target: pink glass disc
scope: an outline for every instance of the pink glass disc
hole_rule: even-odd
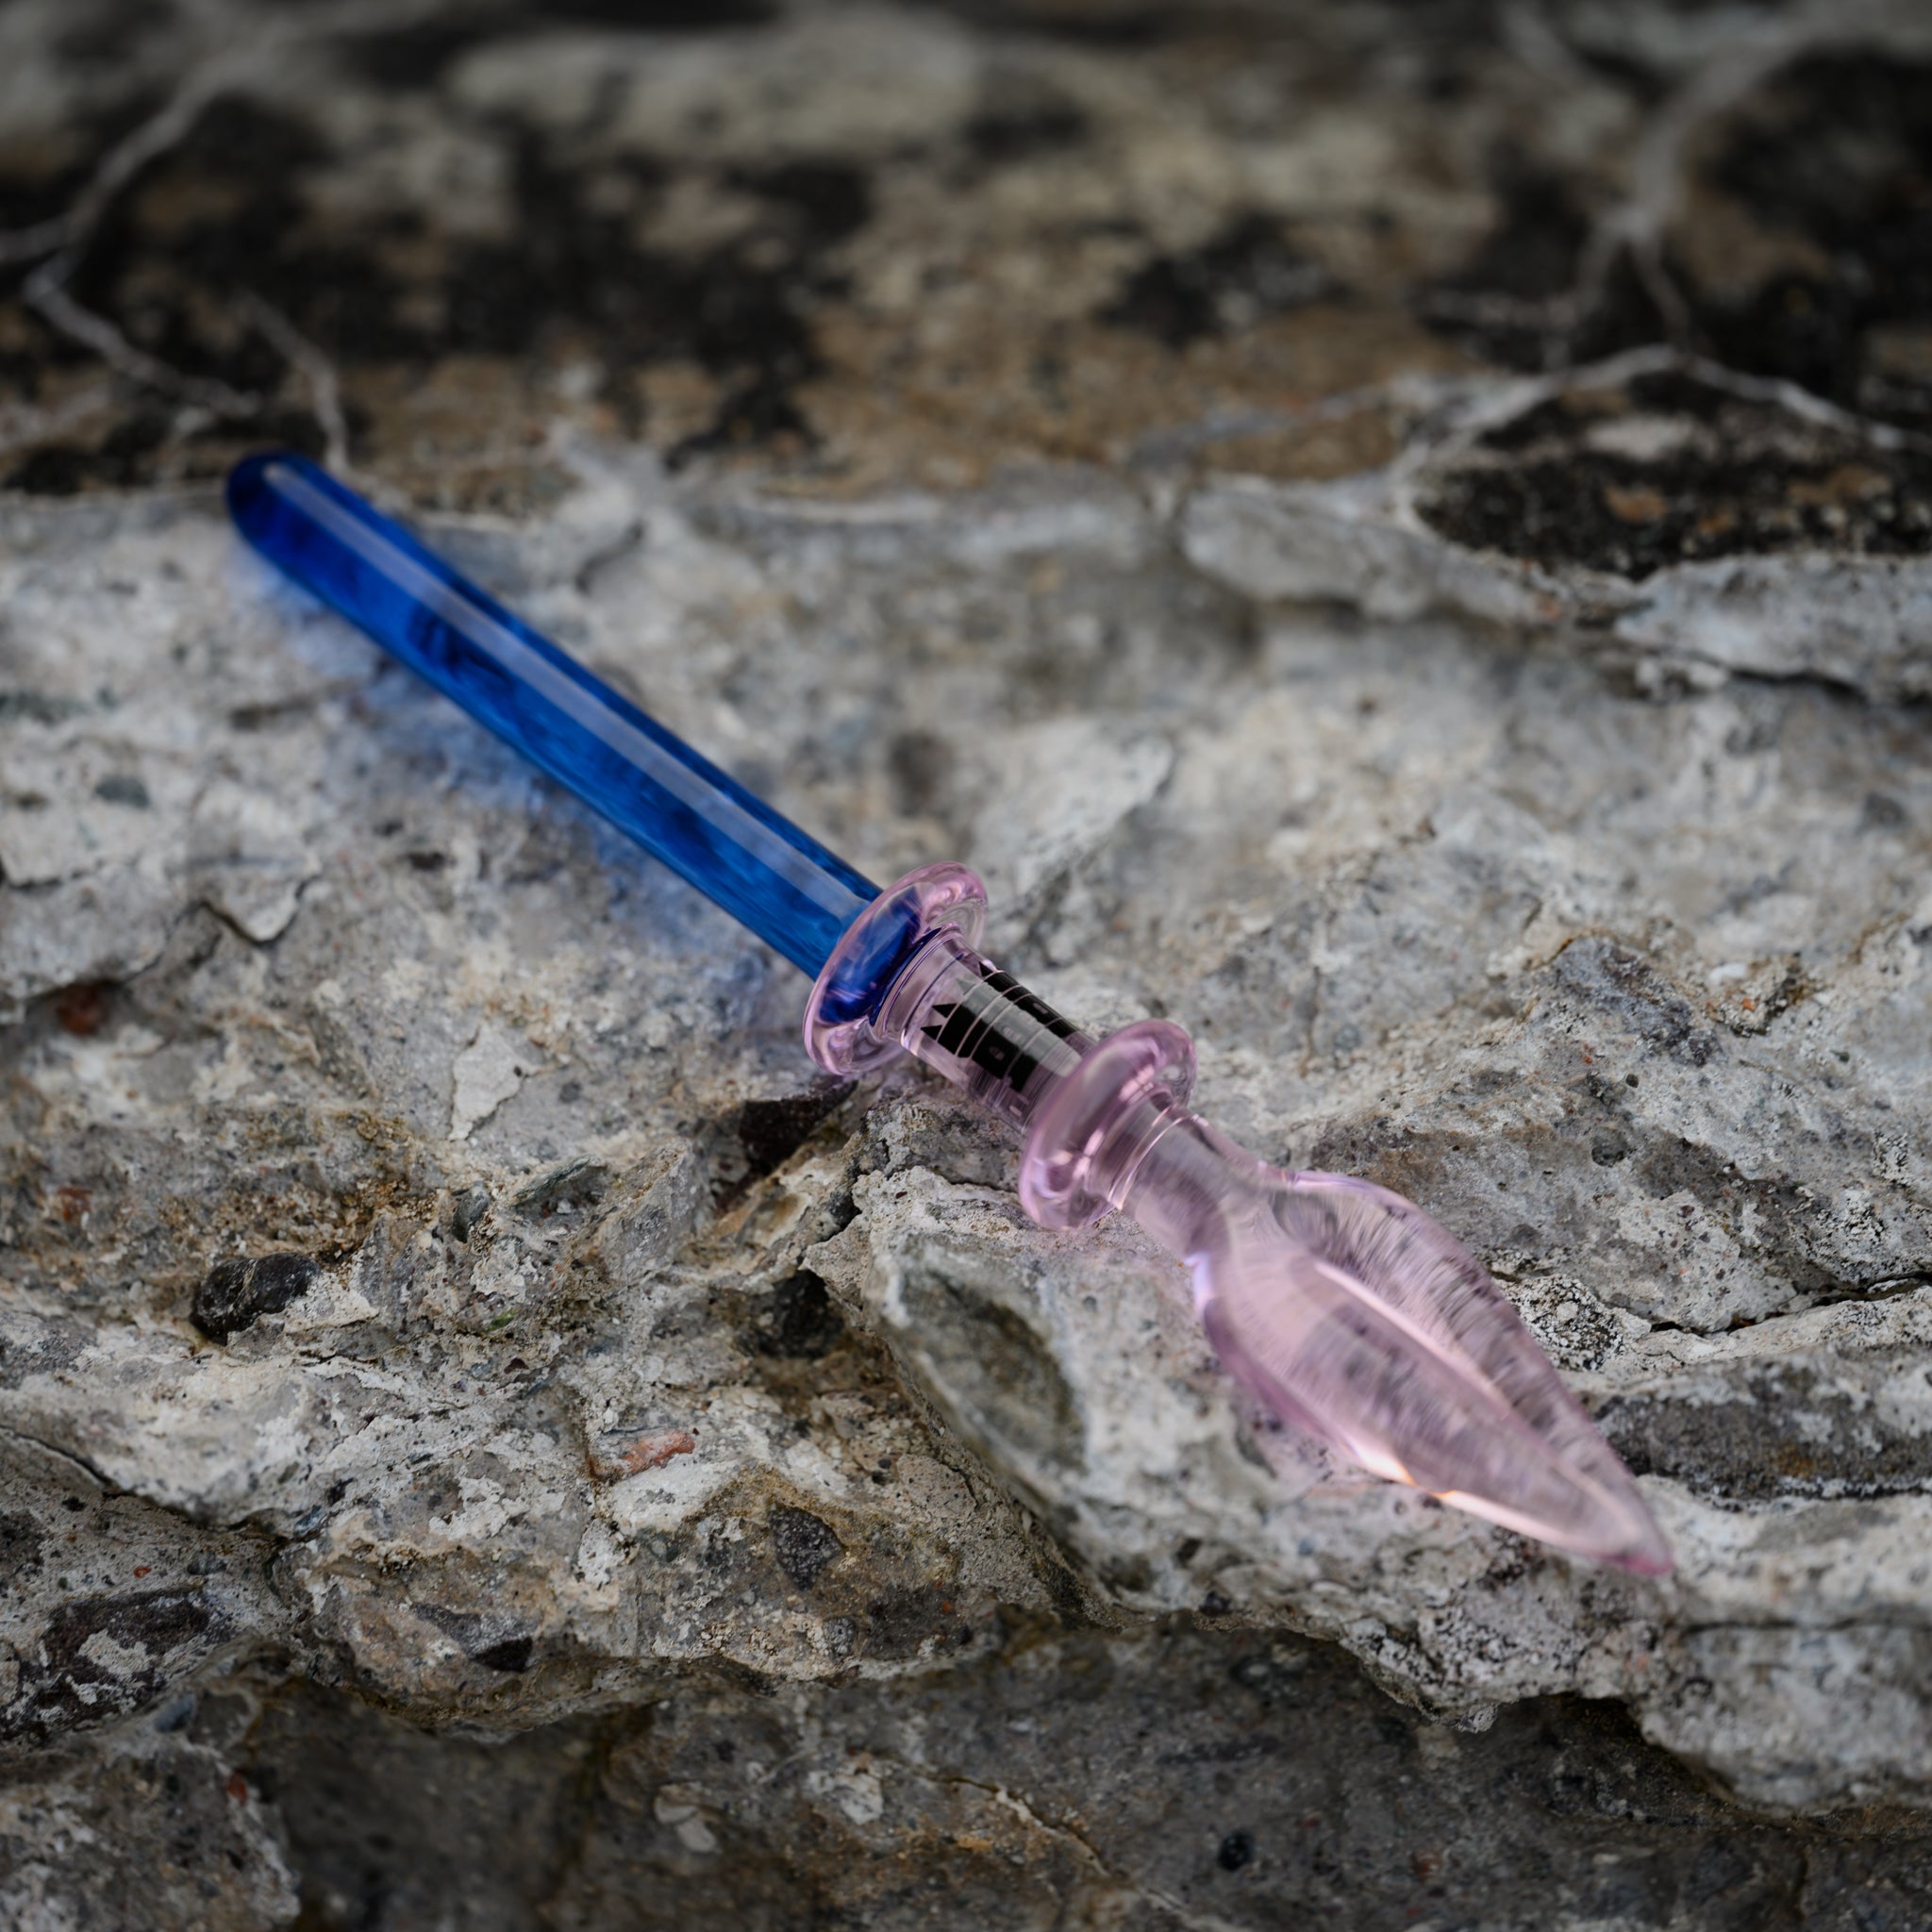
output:
[[[1149,1130],[1165,1124],[1165,1109],[1182,1108],[1193,1090],[1196,1061],[1191,1041],[1182,1028],[1163,1020],[1135,1022],[1106,1038],[1046,1099],[1029,1129],[1019,1172],[1019,1195],[1027,1213],[1043,1227],[1062,1229],[1089,1224],[1118,1205],[1117,1194],[1145,1140],[1134,1132],[1133,1114],[1144,1111]]]
[[[984,883],[965,866],[944,860],[914,870],[885,890],[848,928],[820,972],[806,1004],[803,1027],[807,1054],[821,1067],[841,1076],[862,1073],[894,1058],[901,1050],[899,1041],[875,1029],[874,1022],[879,999],[920,942],[930,934],[950,925],[968,946],[976,945],[983,932],[987,904]]]

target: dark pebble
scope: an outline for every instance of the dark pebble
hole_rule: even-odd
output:
[[[311,1286],[322,1271],[314,1260],[306,1255],[277,1253],[253,1257],[229,1257],[215,1263],[196,1290],[191,1312],[192,1321],[210,1340],[224,1342],[263,1315],[285,1309]]]

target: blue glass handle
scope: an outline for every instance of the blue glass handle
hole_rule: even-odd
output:
[[[226,484],[229,508],[242,533],[269,561],[317,595],[728,911],[805,973],[815,977],[840,938],[880,890],[442,561],[408,533],[308,459],[284,451],[252,457],[236,466]]]

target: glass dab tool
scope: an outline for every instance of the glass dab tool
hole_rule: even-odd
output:
[[[803,1022],[806,1050],[823,1070],[849,1076],[908,1052],[1024,1132],[1019,1195],[1031,1218],[1050,1229],[1074,1229],[1118,1208],[1189,1265],[1198,1313],[1224,1365],[1276,1413],[1367,1470],[1561,1548],[1648,1575],[1671,1569],[1669,1549],[1628,1474],[1487,1273],[1436,1223],[1404,1197],[1357,1178],[1278,1170],[1254,1158],[1188,1109],[1195,1056],[1186,1032],[1164,1020],[1140,1021],[1095,1041],[980,955],[985,888],[963,865],[931,863],[881,891],[460,575],[402,528],[308,459],[285,452],[245,458],[227,483],[234,522],[257,549],[730,912],[813,980]]]

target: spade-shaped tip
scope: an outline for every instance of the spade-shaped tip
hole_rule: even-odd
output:
[[[1672,1554],[1633,1479],[1490,1275],[1446,1231],[1407,1199],[1367,1182],[1322,1174],[1287,1174],[1262,1166],[1193,1119],[1162,1138],[1133,1185],[1137,1210],[1156,1186],[1185,1190],[1198,1210],[1187,1248],[1203,1321],[1225,1365],[1274,1409],[1374,1473],[1418,1487],[1457,1507],[1573,1553],[1647,1576],[1670,1572]]]

